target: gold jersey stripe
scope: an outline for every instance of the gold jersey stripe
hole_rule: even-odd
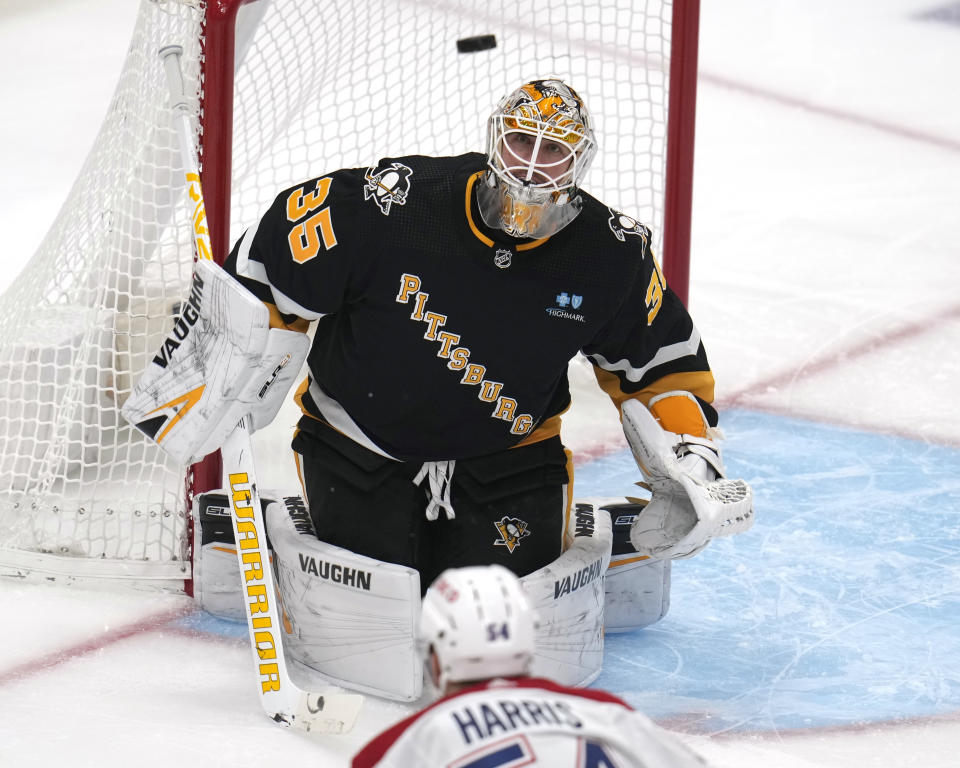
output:
[[[646,406],[653,397],[671,391],[688,391],[708,403],[713,403],[715,382],[712,372],[706,371],[685,372],[666,375],[655,381],[643,389],[633,393],[626,393],[621,390],[619,378],[614,374],[594,365],[594,373],[601,388],[613,401],[619,410],[626,399],[637,399]]]

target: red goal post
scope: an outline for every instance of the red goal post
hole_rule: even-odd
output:
[[[143,0],[127,58],[100,133],[73,188],[39,250],[0,300],[0,574],[74,581],[99,578],[146,588],[191,590],[190,503],[195,492],[221,486],[217,455],[187,470],[172,463],[118,414],[132,384],[171,328],[180,301],[187,295],[193,255],[174,125],[157,50],[167,44],[181,44],[187,89],[197,95],[192,107],[214,257],[223,260],[231,244],[285,186],[335,168],[365,166],[388,154],[454,154],[483,149],[485,121],[497,99],[524,80],[549,74],[563,77],[582,93],[596,121],[600,150],[585,187],[593,196],[652,227],[668,280],[685,301],[687,292],[699,1],[691,0],[519,0],[503,3],[468,0],[311,0]],[[460,53],[458,39],[494,34],[497,47]]]

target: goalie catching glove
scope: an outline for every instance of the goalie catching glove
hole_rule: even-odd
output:
[[[122,409],[123,416],[179,462],[189,465],[218,449],[242,417],[250,413],[254,430],[264,426],[274,419],[309,350],[310,340],[305,333],[269,327],[269,311],[264,304],[215,263],[206,259],[196,262],[191,293],[166,340],[141,377]]]
[[[749,529],[753,522],[752,491],[745,481],[726,479],[722,460],[716,443],[707,437],[707,424],[699,405],[693,396],[685,392],[669,392],[651,399],[649,409],[637,400],[629,400],[622,405],[623,430],[635,459],[653,496],[634,522],[630,534],[631,542],[640,553],[661,559],[690,557],[703,549],[714,537],[731,535]],[[655,414],[669,414],[669,418],[663,419],[670,427],[684,429],[679,434],[665,430]]]

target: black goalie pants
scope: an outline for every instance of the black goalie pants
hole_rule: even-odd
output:
[[[423,592],[445,568],[498,563],[522,576],[554,561],[562,551],[568,511],[569,456],[558,437],[487,456],[457,461],[452,476],[450,499],[456,516],[450,520],[441,508],[437,520],[426,519],[429,483],[413,484],[422,465],[391,460],[372,452],[328,427],[320,426],[309,433],[299,430],[292,444],[299,456],[308,505],[319,539],[375,559],[412,567],[420,571]]]

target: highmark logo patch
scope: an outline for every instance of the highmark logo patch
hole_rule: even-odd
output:
[[[556,296],[555,306],[545,308],[546,312],[553,317],[577,321],[582,323],[586,322],[584,315],[578,312],[583,302],[583,296],[576,294],[569,294],[566,292],[562,292]]]

